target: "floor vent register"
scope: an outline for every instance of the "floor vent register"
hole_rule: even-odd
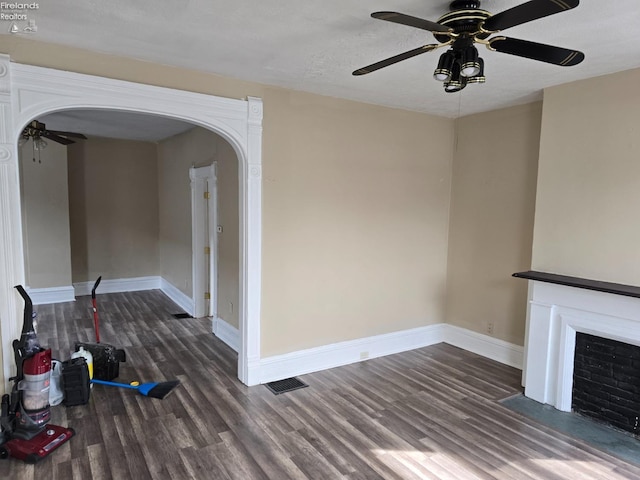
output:
[[[272,382],[266,384],[267,388],[268,388],[276,395],[293,391],[302,388],[308,387],[309,386],[297,378],[293,377],[294,378],[290,378]]]

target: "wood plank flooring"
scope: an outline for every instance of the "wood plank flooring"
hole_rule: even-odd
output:
[[[133,391],[95,385],[88,406],[53,407],[54,423],[74,427],[78,435],[35,467],[12,459],[0,462],[0,479],[24,480],[69,479],[219,479],[230,480],[277,479],[359,480],[372,479],[590,479],[607,480],[640,478],[640,469],[506,409],[497,401],[519,392],[520,371],[443,344],[300,377],[310,387],[275,396],[265,386],[245,387],[236,378],[236,354],[210,333],[210,320],[174,319],[171,314],[180,310],[159,291],[98,295],[102,341],[126,348],[128,359],[121,367],[119,380],[162,381],[177,378],[183,382],[165,401],[144,397]],[[51,346],[58,358],[67,359],[76,340],[93,341],[90,297],[80,297],[76,302],[37,307],[40,343]]]

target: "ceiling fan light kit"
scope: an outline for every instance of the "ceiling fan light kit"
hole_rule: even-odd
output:
[[[41,163],[40,152],[49,145],[44,138],[48,139],[66,146],[75,143],[75,141],[65,137],[71,137],[81,139],[86,139],[87,137],[81,134],[70,132],[50,130],[46,129],[46,125],[36,120],[32,120],[22,131],[18,144],[21,148],[30,140],[32,140],[33,157],[33,161],[36,162],[36,152],[38,152],[38,163]]]
[[[485,83],[484,61],[479,55],[475,44],[483,44],[490,50],[562,66],[572,66],[584,61],[584,54],[579,51],[501,36],[490,37],[505,29],[575,8],[579,5],[579,0],[532,0],[494,15],[487,11],[480,9],[480,0],[455,0],[450,3],[450,11],[441,17],[435,22],[395,12],[374,12],[371,17],[378,19],[430,31],[440,44],[429,44],[394,56],[354,71],[352,75],[364,75],[423,53],[447,46],[451,47],[441,55],[433,75],[435,80],[443,82],[445,92],[458,92],[468,84]]]

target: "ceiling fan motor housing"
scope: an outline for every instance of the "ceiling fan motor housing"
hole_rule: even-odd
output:
[[[451,12],[452,11],[466,9],[479,9],[480,5],[480,0],[455,0],[451,2],[449,7]]]
[[[439,18],[436,23],[452,28],[454,33],[461,34],[468,33],[478,38],[483,39],[488,37],[489,33],[480,32],[479,25],[492,15],[489,11],[479,9],[480,1],[476,0],[456,0],[450,3],[450,11]],[[440,42],[446,42],[450,36],[439,34],[434,31],[434,37]]]

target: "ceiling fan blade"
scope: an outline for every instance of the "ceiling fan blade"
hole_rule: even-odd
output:
[[[517,39],[504,37],[496,37],[489,40],[490,47],[496,51],[540,61],[562,66],[573,66],[578,64],[584,60],[584,54],[579,51]]]
[[[485,21],[483,27],[485,30],[495,32],[499,31],[534,20],[575,8],[579,5],[579,0],[533,0],[504,11],[492,16]]]
[[[79,133],[62,131],[52,130],[45,130],[51,133],[57,135],[61,135],[70,137],[83,139],[87,139],[88,138],[84,135]]]
[[[40,136],[59,143],[63,145],[67,145],[75,143],[74,141],[65,138],[55,134],[50,131],[44,131],[41,132]]]
[[[380,69],[421,54],[426,53],[439,47],[439,45],[433,44],[429,44],[397,55],[356,70],[352,74],[356,76],[367,74]]]
[[[382,11],[380,12],[375,12],[371,14],[372,17],[378,19],[392,22],[438,33],[444,33],[453,32],[452,28],[430,21],[415,17],[396,12]]]

